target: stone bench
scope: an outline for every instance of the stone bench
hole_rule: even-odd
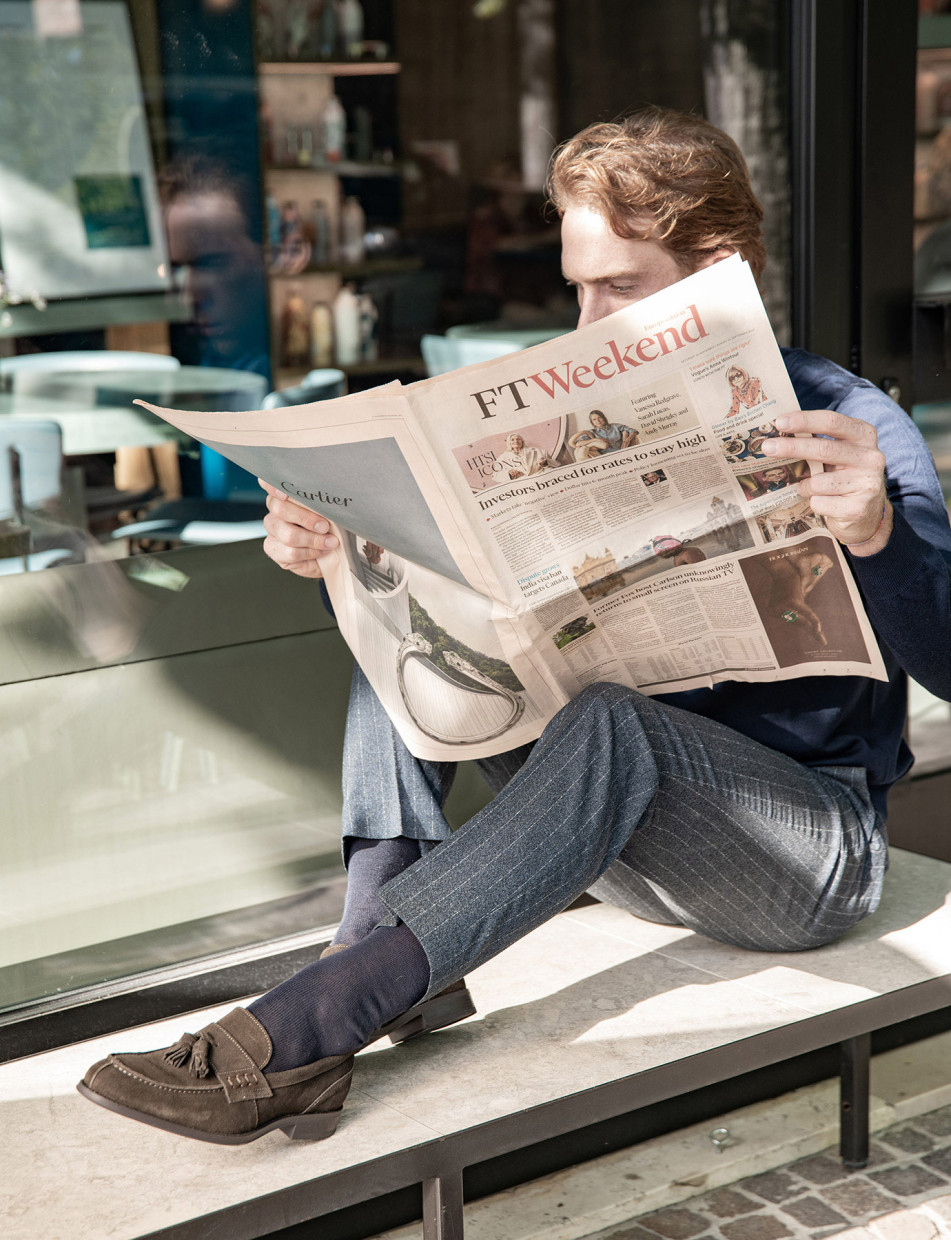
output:
[[[83,1101],[73,1088],[89,1063],[112,1049],[137,1050],[163,1045],[228,1009],[218,1008],[0,1066],[0,1115],[4,1140],[0,1227],[4,1240],[107,1240],[154,1236],[169,1240],[257,1237],[415,1183],[423,1183],[425,1240],[462,1240],[462,1170],[469,1165],[824,1046],[843,1045],[843,1155],[861,1166],[867,1145],[868,1036],[878,1028],[951,1005],[951,864],[895,850],[882,909],[841,941],[823,949],[795,954],[753,953],[725,947],[680,928],[645,923],[601,904],[564,912],[469,978],[480,1014],[463,1024],[397,1048],[381,1043],[359,1055],[353,1087],[336,1135],[323,1142],[290,1142],[277,1132],[241,1148],[193,1142],[121,1118]]]

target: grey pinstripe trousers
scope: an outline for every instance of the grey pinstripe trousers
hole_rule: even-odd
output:
[[[410,927],[426,952],[431,968],[429,996],[476,967],[566,907],[585,890],[649,920],[680,923],[718,940],[758,950],[801,950],[832,941],[875,909],[879,901],[887,854],[884,825],[869,801],[864,769],[851,767],[809,768],[722,725],[612,684],[591,685],[554,718],[536,743],[479,763],[495,795],[489,805],[453,834],[440,809],[455,774],[455,764],[419,761],[409,754],[358,668],[352,691],[344,758],[344,834],[372,838],[404,835],[424,841],[423,857],[383,887],[380,894],[391,912]]]

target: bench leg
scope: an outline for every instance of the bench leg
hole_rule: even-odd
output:
[[[840,1045],[840,1155],[845,1166],[849,1168],[861,1168],[867,1165],[869,1157],[869,1087],[870,1033],[844,1040]]]
[[[463,1240],[463,1199],[462,1170],[443,1175],[423,1182],[423,1240]]]

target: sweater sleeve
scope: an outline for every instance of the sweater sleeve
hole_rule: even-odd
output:
[[[844,552],[861,590],[873,628],[909,675],[935,695],[951,702],[951,528],[935,466],[927,445],[911,418],[874,386],[857,381],[839,403],[839,411],[873,422],[878,432],[879,445],[886,458],[886,487],[894,512],[894,529],[886,547],[873,556],[861,557]]]

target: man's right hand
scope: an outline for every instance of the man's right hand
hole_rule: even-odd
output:
[[[263,545],[265,553],[280,567],[306,578],[320,578],[322,574],[320,559],[339,546],[339,541],[331,532],[331,526],[328,520],[292,500],[282,491],[259,479],[260,484],[267,494],[267,514],[264,520],[267,536]]]

